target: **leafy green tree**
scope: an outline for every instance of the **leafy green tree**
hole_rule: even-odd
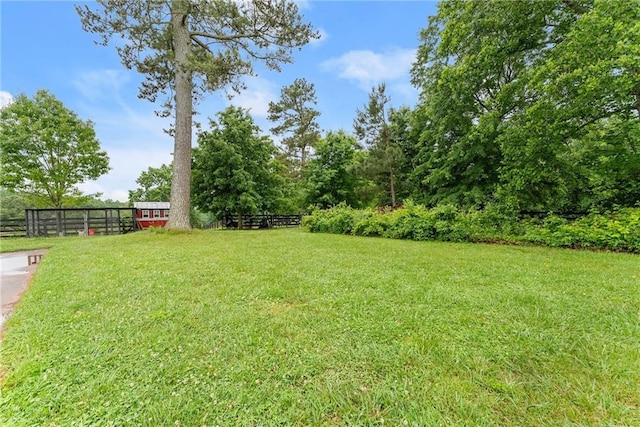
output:
[[[639,174],[640,154],[640,102],[640,2],[595,1],[581,9],[582,14],[568,30],[560,43],[547,53],[531,73],[529,86],[530,102],[526,109],[505,126],[500,140],[505,159],[502,171],[501,195],[525,207],[582,210],[616,205],[631,206],[640,200]]]
[[[25,211],[28,207],[28,203],[25,196],[19,193],[0,187],[0,219],[19,219],[25,217]]]
[[[130,69],[134,68],[147,77],[140,87],[140,96],[153,102],[161,95],[167,95],[161,114],[167,116],[172,112],[176,118],[172,132],[175,140],[171,194],[171,214],[167,228],[190,229],[190,200],[193,101],[205,93],[229,86],[236,90],[243,88],[241,77],[253,73],[252,63],[259,60],[271,70],[280,70],[280,64],[292,61],[291,50],[301,47],[318,34],[313,32],[309,24],[303,24],[295,2],[284,0],[243,1],[228,0],[208,1],[183,0],[159,1],[118,0],[97,0],[101,8],[94,10],[89,6],[76,6],[85,30],[99,34],[103,45],[107,45],[110,39],[114,37],[123,64]]]
[[[103,199],[93,196],[95,197],[89,197],[84,200],[76,205],[76,207],[101,208],[121,207],[123,208],[130,207],[130,204],[127,202],[123,202],[107,198],[108,199]]]
[[[170,197],[172,169],[170,165],[163,164],[159,168],[149,167],[146,172],[144,170],[136,180],[138,187],[134,190],[129,190],[129,202],[139,202],[168,201]]]
[[[413,196],[412,195],[414,184],[411,180],[416,164],[417,152],[418,152],[416,143],[419,139],[418,129],[415,125],[415,111],[407,106],[402,106],[396,109],[392,108],[389,111],[390,144],[399,150],[394,171],[397,183],[396,188],[396,193],[397,203],[402,203],[402,201]]]
[[[304,205],[304,196],[303,177],[300,168],[300,164],[298,160],[293,158],[278,146],[274,158],[276,161],[277,171],[285,184],[283,191],[287,207],[282,206],[281,213],[287,213],[302,212]]]
[[[304,168],[309,150],[313,148],[319,138],[319,126],[316,119],[321,114],[311,105],[317,105],[317,100],[314,85],[303,79],[296,79],[292,85],[282,88],[280,100],[276,103],[270,101],[268,109],[270,121],[279,123],[270,130],[276,135],[286,135],[281,142],[287,147],[288,154],[299,160],[299,170]]]
[[[640,122],[612,119],[589,127],[589,132],[581,139],[579,144],[570,143],[568,156],[576,162],[574,166],[580,178],[576,184],[572,201],[577,210],[583,211],[592,210],[606,210],[619,206],[632,207],[640,201]]]
[[[211,130],[201,132],[198,136],[198,148],[194,150],[193,177],[193,196],[195,204],[202,210],[212,212],[220,218],[235,213],[239,218],[244,214],[254,214],[260,212],[272,212],[277,210],[283,196],[282,192],[283,184],[282,177],[278,172],[278,163],[274,158],[276,149],[273,143],[268,137],[260,135],[260,130],[246,110],[232,106],[218,114],[218,122],[210,121]],[[242,221],[238,220],[238,226],[242,226]]]
[[[39,90],[31,100],[24,94],[17,97],[14,103],[0,109],[0,150],[2,154],[2,167],[0,173],[0,186],[27,195],[32,204],[39,206],[62,207],[73,203],[83,195],[75,186],[81,183],[98,178],[109,171],[109,160],[106,152],[100,150],[100,145],[90,121],[83,121],[46,90]]]
[[[396,206],[397,171],[404,158],[402,149],[397,145],[398,139],[392,137],[392,131],[389,120],[390,111],[385,107],[391,99],[385,94],[386,86],[384,82],[371,90],[368,103],[363,110],[357,110],[353,125],[357,137],[369,151],[365,168],[367,176],[382,189],[386,196],[380,200],[381,204],[390,204]]]
[[[514,2],[453,0],[440,3],[437,15],[430,17],[428,26],[422,33],[417,59],[412,70],[413,83],[422,90],[418,114],[422,117],[416,181],[420,184],[423,195],[422,200],[431,205],[443,202],[470,205],[483,205],[492,198],[499,180],[502,153],[497,139],[502,121],[524,108],[523,76],[528,66],[538,58],[542,48],[554,42],[555,28],[544,29],[554,7],[551,1],[524,1]]]
[[[430,18],[429,25],[421,34],[422,41],[412,72],[413,83],[421,89],[420,104],[416,110],[420,148],[412,181],[419,185],[420,200],[430,204],[445,202],[481,206],[496,200],[520,210],[554,210],[573,209],[586,204],[602,171],[601,166],[579,161],[588,159],[594,135],[604,138],[599,141],[631,161],[637,142],[628,143],[615,132],[600,132],[612,123],[623,123],[622,128],[631,131],[638,119],[638,103],[640,58],[637,41],[640,37],[638,1],[616,2],[593,0],[500,1],[450,0],[439,3],[438,14]],[[620,175],[620,179],[634,175],[632,167]],[[633,199],[626,189],[620,196],[619,200]],[[626,185],[621,180],[615,184],[610,181],[607,186]]]
[[[356,171],[359,166],[357,162],[359,158],[357,154],[358,144],[355,138],[339,130],[339,132],[329,132],[326,137],[318,142],[315,152],[305,171],[306,204],[315,205],[323,208],[327,208],[343,202],[355,207],[361,204],[358,194],[358,189],[362,184],[361,180]]]

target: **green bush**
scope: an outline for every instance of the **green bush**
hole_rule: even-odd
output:
[[[571,222],[552,216],[545,219],[541,225],[535,225],[529,224],[524,236],[525,241],[550,246],[616,250],[621,251],[640,252],[640,209],[625,208],[609,214],[597,214],[593,213]]]
[[[379,237],[384,236],[389,228],[390,221],[389,220],[389,215],[382,215],[371,209],[364,210],[355,223],[353,227],[352,234],[369,237]]]
[[[524,234],[524,227],[519,218],[518,212],[511,208],[498,204],[488,204],[483,211],[481,209],[470,214],[470,225],[472,234],[471,239],[477,242],[512,241],[514,236],[518,236]]]
[[[356,210],[342,204],[327,210],[316,210],[302,220],[311,232],[320,232],[424,241],[429,240],[460,242],[503,242],[517,244],[534,244],[557,247],[600,249],[640,253],[640,208],[625,208],[609,214],[591,214],[573,221],[551,214],[544,218],[520,219],[514,211],[495,205],[488,206],[484,211],[463,211],[452,205],[441,205],[430,209],[408,200],[403,208],[392,210]]]
[[[353,228],[355,216],[359,215],[359,211],[357,211],[343,203],[326,210],[315,210],[310,215],[303,217],[302,224],[307,227],[313,232],[320,232],[338,234],[350,234]]]
[[[427,209],[423,206],[414,204],[412,201],[407,201],[405,207],[389,213],[389,227],[383,236],[386,237],[398,239],[423,240],[429,240],[433,238],[435,231]]]

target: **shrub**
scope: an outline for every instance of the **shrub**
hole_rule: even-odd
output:
[[[353,227],[352,233],[356,235],[371,237],[379,237],[384,236],[389,227],[389,215],[382,215],[373,210],[369,209],[364,211],[363,211],[356,221]]]
[[[546,218],[540,226],[530,224],[525,233],[525,240],[530,242],[549,246],[566,247],[575,247],[636,252],[640,252],[640,209],[626,208],[613,213],[605,214],[597,214],[593,213],[572,222],[554,217]]]
[[[314,210],[311,215],[304,216],[302,221],[303,225],[308,227],[313,232],[321,232],[337,234],[350,234],[354,224],[354,218],[359,212],[343,203],[326,210]]]
[[[403,208],[395,210],[355,210],[343,204],[327,210],[317,210],[303,219],[303,223],[310,231],[416,240],[420,241],[429,240],[460,242],[490,242],[525,243],[559,247],[602,249],[640,253],[640,208],[626,208],[605,215],[593,213],[577,220],[570,221],[557,215],[552,214],[542,219],[518,219],[517,214],[511,210],[502,208],[496,205],[487,207],[484,211],[462,211],[452,205],[442,205],[429,209],[408,200]]]
[[[523,235],[524,229],[519,217],[519,212],[510,207],[499,204],[493,203],[487,205],[484,210],[475,212],[474,223],[479,236],[491,240],[499,239],[502,240],[508,240],[513,236]]]

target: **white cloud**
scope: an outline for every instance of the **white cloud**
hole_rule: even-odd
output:
[[[112,190],[106,187],[102,184],[96,181],[90,181],[77,185],[77,188],[84,194],[100,194],[100,199],[104,200],[108,199],[121,202],[128,202],[128,191],[120,190]]]
[[[110,69],[103,70],[91,70],[78,73],[76,77],[72,82],[75,88],[85,97],[92,100],[104,97],[111,97],[121,89],[131,79],[127,71]]]
[[[294,1],[297,5],[300,11],[301,10],[305,10],[311,9],[311,7],[310,0],[294,0]]]
[[[83,183],[77,186],[80,190],[86,193],[103,193],[102,199],[110,198],[109,199],[124,201],[128,201],[128,190],[133,190],[138,186],[135,182],[142,172],[147,170],[150,167],[159,167],[163,164],[170,164],[172,160],[171,153],[161,146],[157,147],[138,147],[134,146],[118,148],[105,148],[109,157],[111,170],[105,175],[96,180]]]
[[[408,49],[394,48],[378,53],[368,50],[354,50],[346,53],[339,57],[330,59],[321,63],[321,68],[325,71],[336,72],[340,78],[353,81],[362,89],[368,91],[376,84],[385,81],[401,80],[407,78],[411,65],[415,59],[416,53],[415,49]]]
[[[4,108],[4,107],[9,105],[14,102],[14,97],[9,93],[5,91],[0,91],[0,108]]]
[[[74,87],[84,96],[78,103],[77,108],[82,117],[91,119],[94,123],[98,136],[101,141],[113,146],[122,146],[128,144],[135,146],[152,145],[158,140],[164,140],[168,138],[164,130],[170,125],[170,119],[158,117],[153,111],[158,106],[143,100],[131,97],[131,91],[138,91],[135,87],[137,81],[132,80],[130,72],[119,70],[103,69],[105,70],[89,70],[78,74],[73,82]]]
[[[107,152],[111,171],[97,180],[84,183],[78,186],[81,191],[89,193],[103,193],[103,198],[125,201],[128,199],[128,191],[136,188],[135,181],[141,173],[151,166],[158,167],[164,164],[170,164],[172,160],[173,139],[162,130],[170,126],[171,119],[157,117],[153,111],[157,106],[149,102],[132,97],[131,94],[137,92],[136,85],[138,81],[131,72],[118,70],[98,69],[85,71],[76,75],[73,84],[81,96],[74,108],[83,119],[89,119],[93,122],[97,137],[101,145],[101,149]]]
[[[153,106],[149,104],[147,108],[137,110],[124,103],[118,103],[118,109],[104,109],[94,105],[83,105],[83,115],[93,120],[99,140],[108,140],[110,145],[121,147],[130,145],[139,147],[154,146],[159,141],[167,141],[171,139],[164,130],[170,126],[171,119],[157,117],[152,110]]]
[[[83,191],[104,193],[104,198],[110,198],[116,200],[126,200],[128,196],[128,191],[136,188],[136,180],[142,172],[150,168],[172,163],[173,140],[162,129],[167,126],[166,121],[155,116],[151,111],[135,113],[130,108],[117,112],[95,111],[95,127],[97,136],[101,143],[101,148],[108,154],[111,171],[94,182],[84,184],[80,187]]]
[[[259,77],[250,77],[245,80],[247,88],[239,94],[234,96],[227,104],[237,106],[244,108],[249,109],[252,116],[266,118],[268,114],[268,105],[270,101],[274,101],[278,96],[279,91],[276,86],[272,81]]]

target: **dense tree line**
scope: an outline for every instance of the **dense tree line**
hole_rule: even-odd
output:
[[[441,2],[437,14],[422,33],[417,59],[412,70],[413,82],[421,91],[420,103],[416,108],[413,122],[418,134],[416,167],[412,174],[415,185],[412,192],[416,199],[431,205],[443,202],[481,206],[495,201],[522,210],[581,210],[633,204],[640,200],[640,42],[640,2],[572,0],[503,2],[455,1]]]
[[[354,207],[400,205],[409,199],[428,206],[451,204],[464,208],[506,207],[512,211],[576,211],[599,210],[636,205],[640,200],[640,11],[640,1],[560,0],[525,0],[517,2],[470,0],[443,0],[420,35],[416,59],[411,70],[412,82],[421,95],[416,106],[393,108],[384,83],[372,87],[368,101],[354,113],[353,130],[319,131],[315,86],[301,77],[282,89],[279,101],[269,103],[270,130],[278,143],[256,126],[248,111],[231,106],[198,135],[198,147],[190,157],[192,207],[218,215],[266,212],[287,213],[306,211],[312,206],[326,208],[343,202]],[[143,172],[137,183],[141,186],[130,192],[130,200],[168,199],[177,171],[165,165]],[[303,43],[312,35],[291,9],[288,13],[300,34],[294,43]],[[85,11],[85,20],[99,19]]]
[[[315,109],[283,114],[290,106],[316,103],[312,85],[301,79],[283,90],[280,103],[271,103],[272,120],[282,120],[276,131],[290,130],[280,157],[291,170],[290,176],[300,176],[293,183],[303,195],[297,208],[304,210],[310,205],[326,207],[343,202],[355,207],[402,204],[408,198],[431,207],[445,202],[462,207],[482,208],[495,204],[516,211],[581,211],[610,209],[619,206],[635,206],[640,197],[640,1],[621,2],[581,0],[557,0],[512,2],[451,0],[440,2],[438,12],[421,33],[417,57],[411,71],[413,84],[421,91],[418,105],[393,109],[383,83],[372,88],[368,102],[355,112],[353,135],[332,130],[323,137],[314,132]],[[303,136],[301,129],[312,129]]]

